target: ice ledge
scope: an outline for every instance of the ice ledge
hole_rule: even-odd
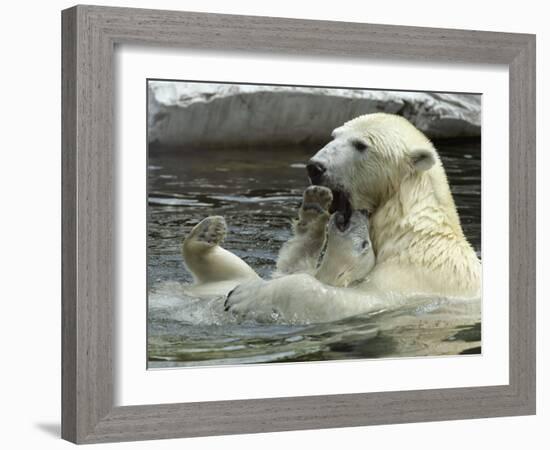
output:
[[[191,83],[149,82],[148,110],[149,141],[165,145],[186,148],[215,147],[242,147],[262,145],[295,145],[323,143],[329,140],[331,131],[348,120],[363,114],[375,112],[397,113],[408,119],[431,138],[440,138],[480,136],[481,96],[469,94],[443,94],[433,93],[298,87]]]

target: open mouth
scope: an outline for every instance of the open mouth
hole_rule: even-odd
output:
[[[333,201],[330,208],[330,212],[335,214],[335,224],[340,231],[343,232],[349,227],[350,221],[353,211],[352,207],[347,194],[345,192],[337,190],[332,190],[333,197]]]

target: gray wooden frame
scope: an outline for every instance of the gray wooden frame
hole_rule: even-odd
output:
[[[62,438],[78,443],[85,443],[246,433],[534,414],[535,402],[535,35],[272,18],[88,6],[76,6],[62,12],[62,205],[63,209],[62,282]],[[509,384],[497,386],[228,401],[114,407],[112,351],[114,300],[113,222],[115,203],[113,175],[114,148],[113,129],[113,54],[115,45],[126,43],[189,48],[264,52],[268,54],[300,54],[330,57],[379,57],[422,61],[503,64],[509,66],[510,96],[510,277]]]

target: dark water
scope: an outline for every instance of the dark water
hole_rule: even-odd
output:
[[[180,254],[181,241],[194,225],[208,215],[223,215],[230,230],[223,246],[242,258],[266,279],[274,268],[279,247],[290,237],[290,222],[295,216],[304,189],[308,184],[304,163],[318,148],[222,150],[173,152],[160,151],[152,148],[149,157],[148,281],[149,285],[148,337],[149,367],[161,367],[206,364],[234,364],[256,362],[280,362],[337,359],[480,353],[479,305],[475,309],[451,306],[443,299],[426,299],[426,302],[395,311],[354,318],[327,324],[301,325],[238,323],[222,310],[219,299],[207,301],[186,296],[182,287],[193,280],[185,269]],[[480,256],[481,252],[481,169],[480,144],[477,139],[435,142],[445,167],[466,236]]]

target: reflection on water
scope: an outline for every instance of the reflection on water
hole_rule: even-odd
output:
[[[304,189],[308,184],[304,163],[318,149],[312,148],[273,149],[260,148],[241,150],[212,150],[169,152],[150,149],[148,172],[148,302],[148,344],[149,368],[207,364],[236,364],[256,362],[280,362],[359,358],[480,353],[480,305],[452,305],[445,299],[427,299],[406,308],[347,319],[335,323],[303,325],[236,323],[230,314],[224,313],[219,299],[205,301],[184,296],[182,285],[191,282],[191,276],[184,268],[180,252],[181,241],[194,225],[208,215],[224,215],[230,231],[223,246],[242,258],[265,278],[274,268],[278,249],[290,236],[290,222],[295,216]],[[478,139],[435,142],[443,161],[466,235],[480,257],[481,251],[481,174],[480,145]]]

